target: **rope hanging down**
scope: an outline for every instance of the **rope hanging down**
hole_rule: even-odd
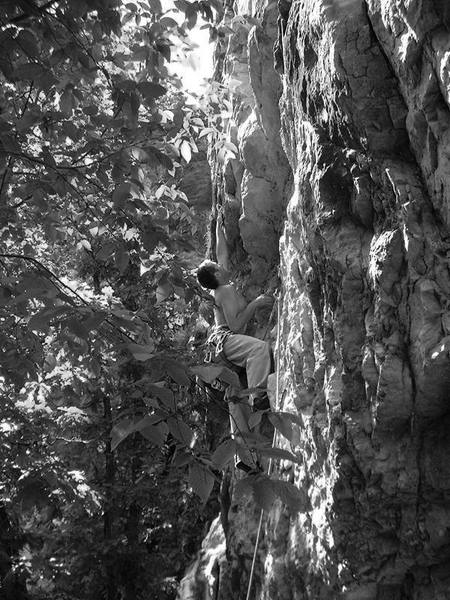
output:
[[[280,328],[281,306],[280,297],[277,300],[277,349],[276,372],[275,404],[278,408],[279,392],[279,383],[280,361],[280,350],[279,346],[280,342]],[[264,509],[261,509],[254,550],[250,574],[246,600],[250,600],[250,597],[256,562],[257,551],[258,549],[264,514]],[[270,476],[274,459],[270,456],[267,475]],[[272,443],[272,448],[275,446],[277,431],[275,428]]]

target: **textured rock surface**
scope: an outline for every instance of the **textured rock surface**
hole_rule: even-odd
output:
[[[275,57],[279,79],[270,67],[270,49],[275,39],[274,4],[238,1],[233,21],[239,24],[239,39],[229,43],[224,72],[242,81],[244,103],[234,99],[236,138],[241,153],[232,195],[239,220],[238,238],[249,257],[248,282],[263,284],[279,256],[273,249],[278,243],[283,291],[279,346],[281,385],[277,408],[300,416],[303,424],[285,446],[303,455],[303,465],[280,464],[278,469],[309,494],[311,511],[295,516],[279,505],[266,518],[255,590],[257,598],[267,600],[444,600],[450,597],[450,396],[449,146],[450,126],[450,3],[445,0],[292,0],[280,0]],[[293,189],[277,133],[279,129],[293,175]],[[230,529],[245,537],[240,520],[234,529],[235,513],[230,515]],[[241,555],[234,538],[229,538],[229,553]],[[249,102],[252,89],[256,104]],[[254,535],[252,520],[248,535]]]
[[[208,533],[203,542],[202,547],[196,559],[186,573],[181,583],[177,597],[183,600],[196,600],[203,598],[206,600],[216,600],[220,582],[220,565],[224,562],[225,548],[225,537],[219,516],[213,522]]]
[[[284,408],[302,413],[305,425],[299,443],[306,462],[296,475],[297,485],[308,487],[313,507],[310,514],[295,519],[288,538],[296,542],[286,547],[285,564],[293,566],[303,559],[300,584],[291,597],[308,598],[414,598],[445,598],[450,594],[449,582],[437,574],[447,572],[450,560],[445,470],[441,460],[448,442],[440,438],[447,411],[450,367],[445,323],[450,295],[448,268],[448,141],[448,77],[445,67],[450,47],[450,36],[443,4],[430,2],[293,1],[282,37],[284,90],[281,111],[286,147],[295,176],[295,190],[289,204],[281,248],[284,294],[282,339]],[[273,581],[268,571],[267,586]]]
[[[276,33],[277,8],[273,4],[271,10],[262,12],[257,19],[250,17],[245,12],[238,14],[227,11],[220,27],[227,32],[227,43],[224,56],[218,57],[217,62],[223,66],[218,78],[223,86],[232,90],[230,95],[233,117],[225,133],[229,141],[235,144],[239,151],[239,156],[216,164],[215,176],[216,202],[224,207],[230,245],[240,250],[234,257],[234,266],[246,279],[246,287],[260,287],[266,283],[278,262],[278,247],[283,215],[291,183],[291,170],[281,145],[278,103],[281,93],[281,82],[273,66],[272,46]]]

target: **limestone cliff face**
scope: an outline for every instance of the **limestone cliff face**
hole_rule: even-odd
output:
[[[291,412],[302,418],[289,442],[281,436],[277,443],[303,456],[303,465],[277,464],[280,473],[308,493],[312,509],[296,516],[277,503],[265,519],[253,597],[263,600],[317,600],[342,598],[348,600],[443,600],[450,597],[450,261],[450,2],[442,0],[284,0],[274,3],[252,0],[238,2],[227,12],[228,46],[221,63],[223,81],[238,80],[234,96],[234,139],[241,155],[218,170],[217,200],[228,207],[230,236],[241,243],[249,285],[265,285],[279,261],[281,277],[280,388],[276,409]],[[254,540],[254,521],[246,533],[232,523],[238,511],[232,500],[229,516],[228,556],[240,557],[244,583],[250,560],[250,548],[233,546],[235,540]]]
[[[300,559],[308,565],[302,574],[303,597],[321,599],[343,591],[345,598],[433,598],[450,593],[449,582],[439,574],[448,571],[449,525],[447,470],[441,459],[448,451],[445,437],[450,369],[448,347],[449,262],[448,195],[450,172],[448,163],[449,107],[448,64],[450,57],[449,11],[441,2],[351,2],[294,2],[285,18],[281,38],[284,89],[281,108],[285,145],[294,171],[295,189],[288,207],[281,249],[284,290],[282,349],[285,406],[302,413],[304,421],[300,442],[306,461],[296,475],[297,485],[309,487],[314,510],[294,522],[299,532],[295,544],[286,546],[285,564],[294,564]]]
[[[215,75],[224,88],[232,90],[230,94],[232,117],[224,133],[239,150],[239,155],[224,162],[215,162],[214,186],[216,191],[216,203],[224,207],[229,244],[235,248],[234,267],[245,279],[247,288],[251,292],[267,284],[279,262],[278,253],[279,240],[282,229],[283,215],[291,187],[291,170],[281,144],[280,130],[281,126],[278,104],[282,89],[280,78],[273,67],[273,41],[275,37],[277,12],[274,5],[271,10],[256,18],[244,15],[235,10],[228,9],[219,28],[224,32],[226,44],[218,48],[217,61],[221,68]]]

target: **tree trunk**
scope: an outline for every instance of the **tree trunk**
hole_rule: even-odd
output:
[[[113,536],[114,502],[113,486],[115,481],[115,462],[113,453],[111,448],[112,411],[109,396],[103,395],[103,401],[105,428],[105,489],[105,502],[103,516],[104,539],[107,546],[109,546]],[[117,591],[117,579],[115,567],[115,557],[109,549],[104,556],[105,578],[106,596],[107,600],[115,600],[118,598]]]

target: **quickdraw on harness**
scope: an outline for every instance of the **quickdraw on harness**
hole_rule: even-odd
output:
[[[224,325],[215,325],[212,329],[205,343],[206,351],[205,362],[216,362],[220,361],[229,362],[224,352],[224,344],[226,340],[232,333],[228,326]]]
[[[215,325],[212,329],[205,343],[205,362],[210,363],[218,363],[224,365],[231,370],[238,373],[241,369],[229,360],[226,356],[224,350],[224,346],[226,339],[234,333],[225,325]],[[224,392],[228,385],[217,379],[211,384],[214,389],[217,389]]]

